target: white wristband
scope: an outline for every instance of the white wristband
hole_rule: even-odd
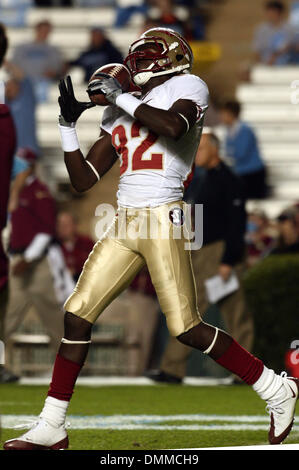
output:
[[[135,117],[134,114],[136,110],[142,103],[141,101],[134,96],[128,93],[124,93],[119,95],[116,99],[116,105],[118,106],[130,115],[130,116]]]
[[[75,127],[69,127],[63,126],[59,124],[59,126],[61,137],[62,147],[63,151],[67,152],[71,152],[79,149],[79,144],[77,135]]]

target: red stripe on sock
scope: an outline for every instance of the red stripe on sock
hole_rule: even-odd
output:
[[[242,347],[234,340],[233,340],[230,346],[222,356],[216,360],[217,363],[238,376],[246,383],[249,385],[253,385],[258,379],[261,376],[264,366],[262,361],[254,356]]]
[[[52,379],[48,393],[48,396],[51,396],[60,400],[70,401],[76,381],[82,367],[81,365],[65,358],[57,354],[53,370]]]

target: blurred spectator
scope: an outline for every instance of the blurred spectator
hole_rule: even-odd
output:
[[[35,33],[35,36],[33,41],[29,43],[20,45],[16,47],[13,55],[12,62],[22,69],[26,77],[29,77],[33,84],[35,92],[38,102],[43,102],[47,100],[49,86],[53,80],[57,79],[64,73],[64,63],[62,55],[59,49],[49,44],[48,40],[52,30],[52,25],[48,20],[44,20],[37,23],[34,29]]]
[[[284,65],[290,62],[290,49],[294,41],[294,31],[290,23],[286,21],[286,8],[283,2],[277,1],[268,1],[265,6],[265,22],[259,25],[255,31],[253,43],[253,49],[256,55],[256,60],[259,62],[270,65]]]
[[[35,116],[36,106],[36,100],[33,88],[30,79],[25,78],[22,71],[12,63],[6,63],[6,70],[10,73],[10,77],[6,83],[5,96],[6,94],[6,101],[11,111],[16,128],[17,136],[17,148],[30,148],[35,153],[39,154],[39,149],[36,132],[36,120]]]
[[[201,166],[195,164],[192,178],[184,193],[184,200],[193,205],[195,202],[193,198],[197,193],[197,189],[201,183],[201,181],[207,171]],[[205,115],[205,121],[204,119],[206,133],[209,128],[215,127],[219,125],[219,114],[213,102],[210,100],[208,108]]]
[[[178,6],[183,6],[188,12],[188,18],[184,22],[184,36],[188,41],[205,40],[205,24],[208,18],[208,10],[205,6],[205,2],[201,2],[196,0],[174,0]]]
[[[299,253],[299,234],[296,219],[298,215],[298,211],[296,207],[292,207],[282,212],[278,218],[278,223],[279,237],[277,247],[270,254],[286,254]]]
[[[18,156],[22,153],[23,149],[20,148],[14,157],[13,162],[12,172],[11,179],[14,180],[16,179],[19,174],[25,172],[29,167],[29,165],[22,157]]]
[[[72,0],[75,2],[75,6],[83,7],[83,8],[104,6],[113,4],[113,1],[111,0],[103,0],[103,2],[100,1],[102,0]]]
[[[239,118],[241,109],[240,103],[232,100],[223,104],[220,109],[220,119],[226,130],[225,141],[225,156],[231,159],[235,172],[240,176],[243,181],[246,199],[257,199],[266,197],[267,193],[266,176],[266,170],[260,152],[256,136],[252,128]]]
[[[299,64],[299,0],[294,0],[291,5],[290,16],[289,21],[294,30],[294,37],[291,48],[290,53],[291,57],[290,58],[291,63]]]
[[[27,11],[32,5],[32,0],[1,0],[0,5],[0,16],[1,20],[6,26],[11,27],[22,27],[26,26],[26,15]]]
[[[116,17],[114,27],[123,27],[127,25],[133,15],[137,13],[142,14],[146,14],[147,8],[146,2],[143,0],[117,0],[116,3],[117,7],[116,12]]]
[[[35,6],[40,7],[55,7],[59,6],[64,7],[72,6],[74,2],[72,1],[74,0],[34,0]]]
[[[8,107],[0,101],[0,187],[0,341],[4,341],[4,324],[6,315],[8,300],[8,260],[4,251],[2,240],[2,231],[6,225],[7,219],[7,208],[9,196],[9,192],[12,166],[16,143],[15,127]],[[0,68],[1,68],[8,46],[8,41],[4,27],[0,22]],[[18,378],[12,374],[0,364],[0,383],[15,381]]]
[[[80,67],[84,70],[85,74],[84,82],[88,82],[88,81],[96,69],[106,64],[115,62],[118,63],[122,63],[123,59],[122,55],[119,51],[106,36],[104,30],[100,27],[93,27],[90,31],[90,44],[87,50],[81,53],[78,58],[74,60],[69,63],[70,66],[76,66]]]
[[[299,25],[299,1],[297,0],[293,0],[291,4],[290,11],[290,24],[294,26],[294,27],[298,27]]]
[[[228,331],[246,350],[251,350],[253,339],[253,324],[252,317],[246,306],[242,283],[242,279],[245,269],[244,259],[245,251],[245,244],[244,239],[246,223],[245,201],[243,197],[242,184],[240,178],[232,172],[226,164],[219,159],[219,140],[209,129],[207,134],[202,135],[195,162],[198,165],[206,169],[205,175],[192,198],[198,204],[203,204],[203,245],[200,249],[192,251],[192,257],[195,280],[197,288],[199,312],[204,315],[210,304],[207,295],[204,281],[219,274],[224,282],[228,281],[233,273],[238,277],[239,287],[231,294],[221,299],[218,304]],[[160,372],[148,376],[158,382],[165,382],[180,383],[185,376],[187,360],[193,349],[182,344],[175,338],[170,338],[162,359]]]
[[[178,32],[184,36],[187,28],[187,21],[189,18],[189,12],[187,8],[183,6],[179,5],[175,5],[173,0],[155,0],[153,3],[153,7],[148,11],[148,15],[149,19],[159,24],[159,26],[173,29]]]
[[[35,168],[36,157],[30,150],[24,149],[21,157],[28,163],[29,167],[28,175],[22,188],[19,193],[18,207],[11,213],[11,233],[9,247],[10,258],[9,299],[5,328],[5,336],[8,341],[11,334],[16,331],[30,307],[34,306],[37,313],[47,327],[53,346],[57,346],[63,332],[63,316],[61,304],[72,291],[74,284],[69,273],[65,267],[61,250],[51,244],[55,234],[55,203],[46,185],[37,178]]]
[[[204,40],[205,38],[205,25],[206,19],[203,14],[203,13],[199,7],[198,9],[196,2],[194,2],[194,8],[191,9],[188,24],[187,30],[185,31],[185,35],[186,39],[191,40]]]
[[[209,101],[209,106],[205,114],[205,119],[204,121],[205,127],[210,127],[212,128],[218,126],[220,123],[218,108],[214,101],[210,98]]]
[[[267,216],[263,211],[259,210],[255,210],[248,216],[246,237],[247,247],[247,262],[248,266],[252,266],[269,254],[276,242],[276,234],[273,227],[270,222]]]
[[[30,165],[22,156],[24,152],[27,152],[27,149],[19,148],[15,156],[14,155],[13,163],[11,179],[12,180],[10,188],[10,193],[8,207],[9,216],[17,207],[19,203],[19,194],[24,186],[26,180],[30,173]]]
[[[160,25],[159,23],[148,17],[145,17],[144,21],[141,27],[140,32],[139,34],[141,35],[148,30],[152,28],[159,27]]]
[[[74,280],[77,281],[80,275],[85,262],[94,245],[94,241],[89,237],[78,233],[76,218],[71,213],[65,212],[59,212],[57,219],[56,231],[58,240],[62,249],[65,261],[68,268],[72,275]]]
[[[295,212],[295,221],[298,232],[299,234],[299,202],[296,202],[293,207]]]

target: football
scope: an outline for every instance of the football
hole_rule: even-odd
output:
[[[100,78],[96,75],[99,73],[105,73],[115,78],[121,85],[124,92],[131,91],[131,76],[129,71],[127,67],[122,64],[118,63],[112,63],[103,66],[99,68],[94,72],[89,81],[89,85],[93,80],[97,80]],[[97,105],[106,106],[110,104],[102,93],[98,93],[90,96],[90,100]]]

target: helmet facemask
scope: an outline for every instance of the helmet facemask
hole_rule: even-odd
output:
[[[124,62],[124,63],[130,70],[134,83],[139,86],[145,85],[151,77],[175,73],[176,72],[187,72],[191,66],[192,58],[192,52],[188,45],[185,46],[175,33],[169,30],[159,28],[155,30],[155,34],[151,35],[151,29],[147,32],[139,39],[132,44],[129,50],[129,53]],[[144,68],[138,68],[138,61],[146,60],[151,62],[149,66]],[[175,62],[171,59],[170,55],[173,55],[174,51],[180,47],[184,52],[175,55]],[[190,61],[187,65],[185,60],[183,60],[184,64],[179,64],[180,60],[184,59],[190,55]],[[164,35],[171,37],[172,41],[167,42]],[[159,34],[161,31],[161,37]]]

